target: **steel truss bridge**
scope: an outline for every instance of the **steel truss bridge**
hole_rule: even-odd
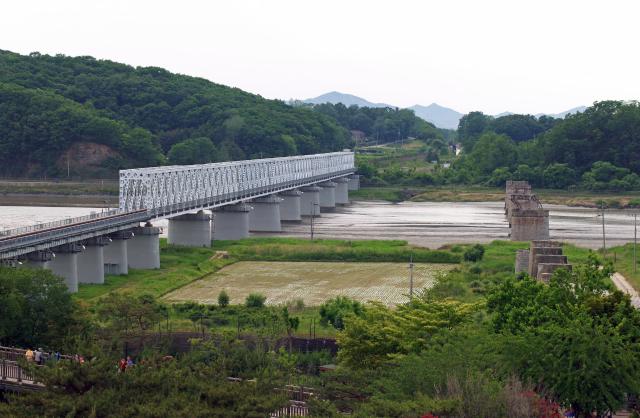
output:
[[[0,260],[12,259],[37,251],[41,251],[119,231],[126,230],[152,219],[169,218],[200,209],[214,208],[346,176],[355,172],[354,153],[349,151],[331,153],[196,165],[153,167],[120,171],[119,209],[76,218],[9,230],[0,231]]]

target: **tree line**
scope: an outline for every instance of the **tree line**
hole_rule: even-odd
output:
[[[348,107],[341,103],[334,104],[326,103],[312,106],[314,111],[328,116],[335,120],[343,127],[349,130],[363,132],[367,138],[381,143],[397,141],[411,137],[424,140],[443,138],[443,132],[432,124],[416,116],[412,110],[387,107],[381,108],[360,107],[354,104]]]
[[[543,116],[539,118],[529,115],[513,115],[496,118],[475,111],[461,117],[457,134],[465,154],[454,165],[443,181],[454,183],[480,183],[502,187],[507,179],[526,180],[535,186],[553,188],[579,187],[594,190],[640,190],[640,105],[636,102],[604,101],[596,103],[581,113],[570,115],[561,120]]]

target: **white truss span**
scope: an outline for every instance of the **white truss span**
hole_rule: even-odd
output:
[[[125,170],[120,171],[120,209],[127,212],[143,209],[147,209],[152,217],[159,217],[178,213],[199,208],[210,208],[319,182],[351,174],[355,169],[353,153],[345,151],[332,153],[208,164],[183,166],[170,166]]]

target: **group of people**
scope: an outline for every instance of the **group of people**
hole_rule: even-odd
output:
[[[34,362],[39,365],[43,365],[46,360],[52,359],[56,360],[60,360],[61,356],[60,352],[50,353],[46,353],[40,348],[33,350],[30,348],[25,351],[25,357],[28,362]]]
[[[135,364],[131,356],[127,356],[125,360],[125,358],[121,358],[118,365],[118,369],[120,372],[124,372],[129,368],[133,367]]]

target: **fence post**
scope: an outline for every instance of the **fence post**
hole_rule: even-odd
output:
[[[6,359],[3,358],[2,361],[2,371],[1,376],[2,374],[2,380],[6,380],[7,375],[6,366]]]
[[[18,364],[17,366],[17,370],[18,368],[17,375],[17,380],[18,382],[22,382],[22,369]]]

